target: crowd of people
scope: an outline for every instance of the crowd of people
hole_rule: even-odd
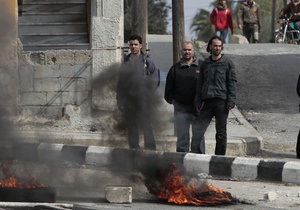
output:
[[[195,57],[194,44],[190,41],[184,41],[181,45],[181,59],[171,67],[168,72],[166,80],[164,98],[166,102],[174,106],[174,116],[176,128],[177,140],[176,152],[189,152],[201,154],[205,154],[205,143],[204,134],[213,117],[216,119],[216,145],[215,154],[220,155],[226,155],[227,139],[227,120],[230,109],[234,108],[236,101],[236,77],[234,64],[228,57],[222,54],[223,46],[223,39],[218,36],[213,36],[208,43],[207,51],[211,55],[204,59]],[[151,119],[151,111],[155,105],[152,100],[155,92],[159,84],[159,70],[150,57],[142,51],[142,38],[138,35],[132,35],[129,39],[129,45],[130,53],[124,59],[119,76],[117,87],[117,105],[123,116],[127,129],[129,147],[133,149],[140,149],[139,140],[139,130],[142,130],[144,135],[144,148],[150,150],[156,150],[156,146]],[[192,138],[190,146],[190,127],[192,127]]]
[[[262,24],[261,9],[259,5],[255,1],[251,0],[245,0],[240,6],[238,10],[237,17],[237,27],[242,30],[243,35],[245,36],[249,43],[259,43],[259,35],[262,28]],[[211,23],[215,26],[215,35],[220,36],[223,40],[225,44],[229,43],[229,28],[232,35],[234,33],[234,29],[231,10],[227,7],[226,0],[218,0],[217,4],[210,14],[210,19]],[[291,18],[289,24],[290,28],[300,31],[300,0],[292,0],[285,6],[280,10],[279,17],[289,17],[291,14]],[[299,40],[298,34],[299,33],[295,33],[295,38]]]
[[[165,88],[164,97],[165,101],[174,106],[174,120],[177,138],[176,152],[179,152],[205,154],[205,133],[213,117],[215,118],[216,141],[215,152],[216,155],[225,155],[227,146],[227,122],[229,111],[235,107],[236,101],[236,92],[237,80],[234,62],[222,52],[224,43],[229,43],[228,33],[230,28],[232,35],[234,31],[231,13],[230,9],[226,6],[226,0],[218,0],[218,4],[212,11],[210,17],[211,23],[215,26],[216,34],[209,41],[206,49],[209,54],[207,58],[197,58],[195,54],[194,44],[190,41],[185,41],[181,43],[181,58],[178,62],[171,66],[167,74]],[[138,35],[133,35],[128,39],[130,52],[124,59],[120,73],[117,86],[117,105],[123,116],[127,126],[128,139],[130,148],[135,149],[140,149],[139,140],[139,130],[142,130],[144,135],[144,149],[156,150],[156,144],[151,117],[151,111],[155,105],[152,100],[155,92],[159,85],[160,77],[160,71],[148,54],[142,52],[142,38]],[[237,21],[238,28],[243,30],[243,33],[250,43],[259,43],[259,33],[261,29],[261,24],[260,7],[252,0],[247,0],[241,4],[238,12]],[[300,0],[293,0],[280,11],[281,15],[291,13],[300,14]],[[296,147],[297,153],[297,158],[300,158],[300,130]],[[295,28],[300,27],[300,19],[294,19]],[[300,98],[300,76],[299,74],[297,92]],[[192,135],[190,137],[190,127],[192,131]]]

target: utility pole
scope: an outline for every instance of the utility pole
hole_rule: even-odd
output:
[[[185,35],[184,30],[184,0],[172,0],[172,23],[173,43],[173,62],[174,64],[179,61],[180,57],[181,57],[180,52],[181,44],[184,40]]]
[[[275,23],[275,19],[277,14],[276,10],[277,6],[277,0],[273,0],[272,7],[272,20],[274,21],[271,21],[271,40],[273,43],[274,39]]]
[[[146,36],[148,32],[148,0],[132,0],[133,2],[133,9],[132,28],[132,34],[136,34],[142,37],[143,43],[143,52],[146,52],[147,47],[147,43]]]

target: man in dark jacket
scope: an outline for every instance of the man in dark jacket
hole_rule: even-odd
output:
[[[198,142],[199,137],[195,135],[196,131],[195,132],[197,120],[196,110],[194,105],[195,93],[196,88],[197,78],[199,74],[199,62],[195,56],[193,43],[189,41],[186,41],[181,44],[181,53],[182,57],[180,61],[172,66],[169,71],[167,75],[165,89],[165,93],[164,98],[169,104],[173,104],[174,108],[174,112],[175,124],[177,136],[177,152],[190,152],[190,133],[189,135],[190,126],[192,126],[192,135],[191,152],[197,153],[201,153],[205,148],[200,149],[200,145],[194,144],[194,140]]]
[[[293,0],[285,6],[280,12],[280,16],[283,16],[288,15],[286,16],[294,15],[291,18],[289,23],[290,27],[296,30],[300,30],[300,0]],[[295,37],[298,38],[298,33],[295,33]]]
[[[300,129],[299,131],[297,141],[296,151],[297,155],[297,158],[300,159]],[[300,97],[300,73],[299,75],[297,85],[297,92],[299,99]],[[299,105],[299,113],[300,111],[300,103]]]
[[[211,55],[210,57],[206,58],[200,68],[200,73],[197,84],[196,95],[196,108],[199,114],[199,127],[197,136],[203,137],[196,144],[201,145],[204,141],[204,135],[213,117],[215,117],[216,137],[215,155],[225,155],[227,146],[227,120],[230,109],[234,108],[236,101],[236,78],[235,67],[232,61],[228,57],[220,53],[223,49],[223,42],[221,38],[217,36],[213,36],[208,43],[207,50]]]
[[[144,54],[142,50],[142,38],[137,35],[132,35],[129,39],[129,45],[130,53],[125,58],[121,68],[117,85],[117,104],[119,109],[122,113],[124,118],[128,133],[128,139],[130,148],[139,149],[139,129],[143,130],[145,149],[154,150],[156,149],[156,145],[152,127],[152,115],[153,107],[157,101],[155,91],[159,85],[160,79],[160,72],[153,61],[148,54]]]
[[[261,11],[260,7],[257,3],[252,0],[246,0],[245,2],[241,3],[241,5],[238,11],[237,18],[237,22],[238,28],[243,30],[243,34],[247,39],[250,43],[258,43],[259,41],[259,33],[261,30],[262,25],[261,24]]]

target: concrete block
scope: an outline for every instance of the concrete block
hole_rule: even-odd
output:
[[[35,79],[34,82],[35,91],[40,92],[59,91],[61,90],[61,82],[60,78],[44,78],[42,79]]]
[[[209,174],[210,162],[210,161],[212,157],[211,155],[205,155],[189,153],[187,154],[186,154],[183,161],[183,165],[185,170],[188,174],[198,174],[202,173]]]
[[[35,65],[34,68],[34,78],[37,79],[52,78],[56,78],[60,77],[59,65]]]
[[[106,166],[110,165],[111,161],[111,155],[112,149],[107,147],[91,146],[89,146],[87,151],[86,154],[86,164],[91,165],[95,165],[103,167]]]
[[[107,186],[105,190],[105,195],[108,202],[113,203],[132,203],[132,187],[124,186]]]
[[[264,195],[264,199],[268,201],[272,201],[276,200],[277,196],[277,193],[273,191],[271,191],[269,192]]]
[[[34,71],[32,66],[26,65],[21,65],[23,66],[19,66],[19,70],[20,78],[19,76],[20,84],[19,89],[22,91],[32,91],[34,90],[34,86],[33,73]]]
[[[38,147],[37,151],[39,160],[42,161],[46,161],[44,162],[51,161],[55,161],[59,160],[60,156],[63,146],[63,144],[59,144],[45,143],[41,143]]]
[[[45,52],[45,60],[47,65],[62,64],[74,64],[74,51],[64,50],[52,50],[54,51],[49,51]]]
[[[235,178],[245,180],[253,180],[257,179],[257,167],[260,161],[259,159],[250,158],[238,157],[233,161],[231,168],[232,166],[232,177]]]
[[[232,34],[231,37],[230,43],[239,44],[249,44],[249,43],[245,36],[236,34]]]
[[[46,103],[46,93],[44,92],[25,92],[20,94],[20,105],[45,105]]]
[[[76,77],[73,77],[69,78],[63,78],[61,81],[62,87],[61,87],[63,91],[75,91],[73,92],[80,91],[86,91],[87,89],[87,82],[85,78]]]
[[[286,162],[283,168],[282,175],[282,181],[286,183],[293,183],[300,184],[300,163],[298,162]]]
[[[247,155],[246,150],[247,146],[245,140],[241,139],[230,139],[227,143],[227,148],[226,155],[235,156],[240,156]]]

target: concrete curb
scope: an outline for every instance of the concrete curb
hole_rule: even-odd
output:
[[[102,133],[100,132],[73,132],[51,131],[18,131],[19,135],[22,136],[22,141],[30,143],[39,143],[43,142],[53,144],[77,145],[88,146],[94,146],[114,148],[115,147],[128,149],[128,143],[126,137],[123,135]],[[227,142],[227,154],[237,156],[251,155],[255,155],[261,148],[261,141],[259,137],[238,137],[231,137]],[[177,136],[164,135],[166,136],[156,136],[157,150],[159,151],[176,152],[176,146]],[[207,154],[214,154],[215,144],[216,144],[215,139],[211,137],[207,137],[205,140]],[[143,145],[142,141],[139,145]]]
[[[126,171],[130,172],[136,170],[148,170],[148,167],[156,167],[160,165],[167,168],[170,163],[175,162],[178,167],[183,169],[188,174],[194,176],[202,174],[216,178],[224,178],[249,181],[257,180],[284,183],[291,183],[300,184],[300,162],[295,159],[295,161],[290,161],[241,157],[228,156],[205,155],[189,153],[177,153],[142,150],[121,149],[95,146],[79,146],[58,144],[40,143],[24,143],[13,145],[9,159],[13,157],[18,160],[25,161],[29,161],[47,163],[49,162],[59,164],[69,163],[79,165],[87,165],[97,167],[104,167],[113,168],[116,170]]]

